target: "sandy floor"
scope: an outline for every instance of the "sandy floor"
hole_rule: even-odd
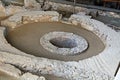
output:
[[[88,31],[84,29],[79,26],[74,26],[61,23],[57,23],[53,22],[55,23],[37,23],[27,24],[17,28],[12,31],[11,30],[8,34],[7,39],[12,45],[21,50],[29,54],[31,54],[36,56],[43,57],[51,59],[66,61],[70,61],[74,60],[76,61],[80,60],[94,56],[103,51],[105,47],[101,40],[94,34],[93,33]],[[74,33],[83,37],[87,40],[89,44],[89,48],[87,50],[82,53],[78,53],[78,55],[70,56],[65,56],[51,53],[43,48],[40,43],[40,37],[41,37],[45,34],[49,32],[53,32],[51,31],[61,31],[70,32]]]

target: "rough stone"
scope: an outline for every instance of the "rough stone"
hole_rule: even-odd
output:
[[[107,12],[101,11],[99,11],[99,15],[111,17],[118,18],[120,18],[120,14],[118,13],[113,12],[109,12],[105,11]]]
[[[49,5],[49,7],[51,10],[62,11],[73,13],[86,12],[84,13],[89,14],[91,10],[83,7],[80,7],[71,5],[59,3],[55,3],[55,2],[50,1],[46,3],[46,6]]]
[[[64,5],[60,3],[59,3],[50,2],[46,5],[50,4],[48,5],[51,5],[52,8],[50,9],[60,11],[73,12],[74,8],[73,6],[65,4]]]
[[[11,4],[21,6],[23,6],[23,0],[2,0],[3,3],[7,6]]]
[[[44,2],[42,8],[44,10],[50,10],[51,9],[51,5],[47,3],[49,3],[49,0],[48,0]]]
[[[5,64],[1,62],[0,63],[0,71],[1,71],[11,76],[13,76],[17,78],[19,78],[20,74],[21,76],[21,71],[13,66],[9,64]]]
[[[1,0],[0,2],[0,12],[5,12],[5,8]]]
[[[3,5],[2,1],[0,1],[0,17],[5,17],[6,16],[5,13],[5,7]]]
[[[27,73],[23,74],[20,78],[20,80],[45,80],[45,78],[41,76],[41,77],[34,75],[30,73]]]
[[[6,7],[6,12],[5,12],[7,16],[8,16],[21,12],[28,11],[23,7],[12,5],[10,5]]]
[[[41,76],[37,79],[40,80],[46,80],[45,77]]]
[[[113,68],[116,69],[118,62],[114,63],[113,64],[112,66],[110,61],[111,60],[110,56],[111,54],[111,56],[113,61],[113,56],[112,55],[114,55],[114,59],[116,61],[120,59],[116,58],[118,55],[115,56],[116,55],[112,54],[111,50],[115,49],[116,54],[119,53],[119,48],[118,51],[116,49],[118,48],[115,46],[119,46],[116,42],[115,38],[116,39],[120,39],[119,38],[114,36],[115,35],[119,36],[119,34],[110,28],[108,28],[108,26],[103,23],[99,21],[97,21],[93,19],[88,18],[84,16],[72,15],[70,19],[70,20],[74,21],[74,20],[78,22],[80,25],[81,23],[81,26],[88,30],[92,31],[94,33],[99,37],[100,37],[101,40],[105,43],[106,47],[106,49],[99,55],[99,59],[101,56],[102,61],[104,59],[107,63],[108,65],[108,62],[110,66],[111,64],[110,72],[111,71],[110,73],[109,71],[109,74],[114,73],[116,72],[113,70]],[[108,55],[109,55],[109,59],[108,56],[106,59],[105,56]],[[114,47],[109,45],[113,44],[114,46]],[[100,27],[103,26],[105,27]],[[98,57],[97,55],[96,57]],[[109,32],[110,31],[112,32]],[[118,42],[119,44],[119,41]]]
[[[105,74],[100,72],[96,72],[88,69],[84,69],[80,67],[79,63],[75,62],[64,62],[52,60],[50,60],[43,58],[32,58],[24,56],[11,54],[3,52],[1,52],[0,56],[0,60],[6,62],[14,64],[16,66],[17,66],[22,69],[25,70],[32,72],[36,72],[38,74],[52,74],[59,77],[63,77],[68,79],[71,80],[77,80],[84,79],[82,80],[86,79],[87,80],[95,78],[93,79],[97,80],[103,80],[101,79],[109,80],[113,80],[113,78],[108,75]],[[30,75],[28,75],[28,80],[30,77]],[[15,59],[11,59],[14,57],[16,57]],[[48,67],[51,67],[51,69],[48,69]],[[33,76],[36,78],[39,78],[35,76]],[[22,57],[22,62],[21,60]],[[75,64],[77,65],[72,65]],[[84,75],[81,75],[82,74]],[[93,75],[95,76],[92,76]]]
[[[37,22],[53,21],[59,21],[59,14],[57,12],[53,11],[45,11],[47,12],[43,11],[28,11],[24,12],[18,13],[13,16],[12,16],[7,19],[3,21],[1,21],[1,25],[11,27],[9,28],[14,28],[18,26],[19,25],[28,23]]]
[[[41,5],[40,4],[35,1],[37,0],[24,0],[24,6],[29,9],[40,10],[41,10]]]

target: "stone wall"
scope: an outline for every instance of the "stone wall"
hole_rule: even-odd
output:
[[[25,12],[16,14],[13,16],[12,16],[5,20],[1,22],[1,25],[6,26],[12,28],[14,28],[20,25],[33,22],[37,22],[52,21],[59,21],[59,17],[60,18],[58,13],[54,11],[46,11],[48,12],[42,11],[29,11]]]
[[[29,9],[41,10],[41,5],[40,4],[35,1],[37,0],[24,0],[24,6]]]
[[[48,6],[49,4],[49,8],[47,8],[53,10],[58,11],[62,11],[74,13],[75,10],[75,13],[81,12],[85,12],[87,15],[90,11],[90,10],[86,8],[75,6],[75,7],[72,5],[65,4],[59,3],[57,3],[49,1],[50,2],[47,2],[45,6]]]
[[[32,10],[37,11],[35,10],[39,11],[44,10],[49,10],[63,12],[61,11],[69,13],[73,13],[86,12],[84,13],[89,14],[94,17],[98,15],[97,14],[110,16],[115,17],[120,17],[120,15],[113,12],[99,11],[101,10],[93,9],[89,9],[82,7],[78,6],[74,6],[69,4],[64,3],[63,5],[63,3],[59,3],[47,0],[46,1],[40,0],[35,1],[37,0],[24,0],[23,4],[24,2],[24,5],[22,6],[18,6],[17,4],[17,6],[11,3],[16,2],[17,2],[16,5],[18,2],[20,3],[22,3],[18,1],[19,2],[15,1],[11,0],[9,1],[5,0],[4,2],[8,2],[13,5],[3,6],[3,4],[4,3],[0,2],[0,11],[1,9],[0,14],[1,14],[0,16],[9,16],[14,14],[17,13],[25,11],[32,11],[30,10],[34,11]]]
[[[6,16],[10,16],[17,13],[26,11],[28,10],[24,8],[24,7],[12,5],[7,6],[5,8],[5,12]]]

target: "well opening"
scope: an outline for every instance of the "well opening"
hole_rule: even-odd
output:
[[[54,38],[50,40],[50,44],[51,43],[55,46],[59,48],[73,48],[77,46],[77,42],[76,44],[75,40],[69,38],[61,37],[56,37],[58,38]]]
[[[87,39],[85,39],[82,37],[73,33],[60,31],[53,31],[55,32],[50,32],[44,35],[40,38],[40,43],[43,47],[44,49],[48,50],[48,51],[53,53],[55,54],[66,55],[70,55],[68,56],[72,55],[75,55],[79,53],[81,53],[86,50],[87,50],[88,46],[88,44],[86,40]]]

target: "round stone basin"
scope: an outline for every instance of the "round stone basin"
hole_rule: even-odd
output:
[[[31,23],[22,25],[17,27],[12,30],[9,30],[8,29],[6,38],[9,43],[13,46],[20,50],[29,54],[34,55],[40,57],[42,57],[52,59],[66,61],[76,61],[84,59],[97,55],[104,50],[105,47],[103,43],[100,39],[99,37],[98,37],[93,33],[85,29],[81,28],[81,26],[80,25],[76,26],[59,22],[40,22],[38,23]],[[46,50],[40,43],[40,39],[46,34],[51,32],[65,32],[72,33],[79,36],[83,37],[87,42],[89,44],[87,48],[87,49],[82,52],[80,52],[74,55],[68,55],[54,54],[48,50]],[[74,41],[73,43],[73,39],[69,38],[59,37],[54,38],[50,39],[50,43],[55,46],[62,48],[63,47],[67,48],[71,48],[77,46],[78,46]],[[70,43],[72,44],[67,44]]]
[[[88,45],[87,41],[82,37],[72,33],[66,32],[56,31],[54,32],[50,32],[44,35],[40,38],[40,43],[44,48],[52,53],[56,54],[67,55],[75,55],[84,51],[87,49]]]
[[[77,43],[72,39],[67,38],[63,37],[56,37],[58,38],[54,38],[50,40],[50,44],[51,43],[55,46],[59,48],[73,48],[77,46]]]

